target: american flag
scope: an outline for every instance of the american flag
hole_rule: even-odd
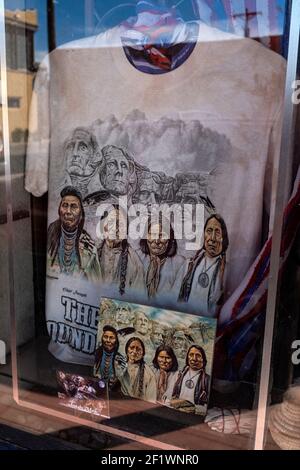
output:
[[[270,266],[270,255],[272,247],[272,235],[267,241],[239,287],[231,298],[225,303],[220,312],[218,328],[217,356],[227,355],[227,366],[222,365],[218,372],[225,378],[233,380],[241,379],[251,368],[256,352],[256,342],[260,338],[263,330],[267,299],[268,287],[268,278]],[[284,214],[280,258],[280,275],[284,269],[287,258],[300,225],[300,168],[295,183],[292,195],[285,209]],[[218,369],[218,363],[215,368]]]

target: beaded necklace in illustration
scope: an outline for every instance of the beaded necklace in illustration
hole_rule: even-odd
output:
[[[58,255],[60,267],[62,272],[67,273],[71,273],[73,272],[78,261],[76,250],[76,240],[78,229],[72,232],[68,232],[61,226],[61,234],[59,246]]]

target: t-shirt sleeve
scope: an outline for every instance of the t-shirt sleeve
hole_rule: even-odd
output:
[[[47,56],[41,64],[35,79],[34,87],[30,106],[29,121],[29,134],[26,158],[25,181],[25,189],[29,192],[38,197],[47,192],[48,188],[48,170],[49,156],[50,134],[49,103],[49,87],[50,79],[49,56]]]

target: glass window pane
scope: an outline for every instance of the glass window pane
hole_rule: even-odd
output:
[[[265,314],[271,310],[268,295],[270,258],[278,230],[278,182],[286,74],[291,2],[283,0],[252,2],[194,0],[181,2],[131,2],[6,0],[3,13],[5,22],[7,91],[2,87],[3,136],[9,140],[2,163],[0,218],[1,248],[5,269],[0,274],[8,294],[4,299],[3,339],[8,345],[10,315],[16,321],[6,365],[0,367],[0,384],[7,386],[13,371],[18,399],[33,413],[41,409],[58,431],[57,417],[62,413],[72,426],[90,425],[84,446],[97,446],[91,434],[108,429],[115,440],[126,432],[129,439],[147,447],[198,449],[252,449],[258,444],[257,418],[263,431],[267,422],[257,410],[263,387],[261,368],[270,340],[264,342]],[[275,378],[270,405],[281,399],[283,389],[291,382],[292,366],[283,363],[293,333],[278,337],[275,357],[276,371],[263,371]],[[291,169],[283,206],[288,203],[299,162],[292,156],[286,164]],[[268,447],[279,447],[268,431],[264,436]],[[279,321],[279,331],[292,324],[285,318]],[[71,441],[68,428],[60,432]],[[82,443],[76,432],[72,438]]]

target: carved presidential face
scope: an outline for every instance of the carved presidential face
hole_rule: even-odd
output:
[[[192,347],[189,352],[188,355],[188,364],[191,369],[195,371],[202,369],[204,364],[203,358],[201,352],[201,351],[194,347]]]
[[[171,356],[165,351],[162,351],[158,354],[157,359],[158,365],[161,370],[168,371],[172,368],[173,361]]]
[[[78,226],[81,220],[82,216],[82,212],[80,203],[79,199],[75,196],[68,195],[68,196],[63,197],[59,209],[59,214],[61,222],[63,227],[66,231],[71,232],[75,230]]]
[[[104,157],[105,159],[105,166],[102,171],[100,177],[101,182],[106,190],[115,195],[125,195],[129,192],[130,178],[132,169],[132,165],[120,149],[115,148],[111,150],[106,152]]]
[[[143,348],[140,341],[138,340],[133,340],[128,347],[127,352],[127,354],[128,362],[132,364],[137,363],[142,359],[144,355]]]
[[[156,348],[162,344],[164,340],[164,334],[165,332],[161,325],[155,325],[153,322],[152,327],[151,338],[152,342]]]
[[[103,331],[102,339],[102,343],[103,347],[106,352],[112,352],[115,348],[117,341],[117,339],[115,333],[112,331],[108,330],[104,332]]]
[[[187,341],[185,336],[183,332],[181,331],[177,331],[179,332],[175,332],[173,336],[173,343],[174,349],[175,349],[182,353],[181,356],[182,358],[182,354],[185,354],[187,346]]]
[[[95,152],[93,147],[91,143],[88,139],[83,136],[78,135],[72,138],[67,145],[66,150],[67,166],[67,170],[70,176],[77,177],[87,177],[91,176],[94,172],[96,167],[99,162],[99,153]]]
[[[155,204],[159,204],[161,201],[161,186],[154,179],[152,175],[146,175],[148,176],[141,177],[138,182],[138,187],[137,192],[135,196],[136,201],[142,204],[148,205]]]
[[[137,311],[135,314],[135,327],[136,331],[142,335],[146,335],[148,333],[149,325],[149,321],[147,317],[145,316],[143,312],[141,312]]]
[[[122,307],[117,310],[115,319],[118,326],[118,328],[124,328],[130,325],[132,320],[132,315],[129,309],[125,307]]]
[[[159,256],[163,255],[167,250],[168,248],[169,241],[169,237],[167,233],[163,231],[160,225],[156,224],[157,225],[152,225],[149,230],[147,238],[147,243],[150,253],[150,255]]]
[[[212,258],[217,256],[221,254],[223,242],[222,229],[220,222],[216,219],[212,217],[207,224],[204,234],[204,247],[207,255]]]
[[[200,203],[201,199],[200,195],[203,194],[203,189],[198,181],[190,181],[182,184],[177,191],[175,197],[176,202],[178,203],[191,204],[195,204]]]

